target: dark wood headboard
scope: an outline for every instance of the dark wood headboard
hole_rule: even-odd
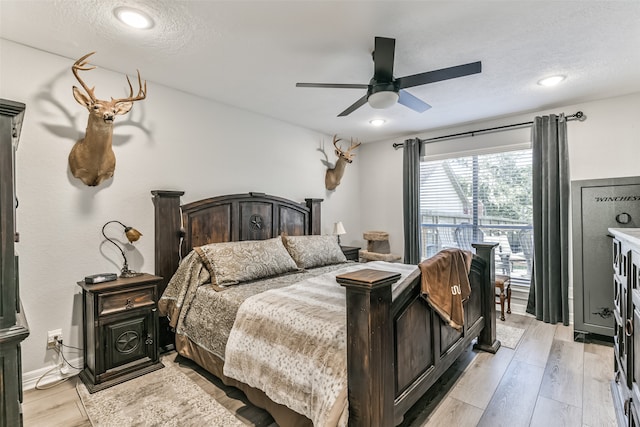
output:
[[[249,193],[218,196],[180,205],[180,197],[184,195],[184,191],[173,191],[156,190],[152,192],[155,209],[155,274],[163,278],[158,291],[163,292],[177,268],[181,258],[188,254],[193,248],[210,243],[249,240],[262,240],[276,237],[283,233],[291,235],[321,234],[321,199],[305,199],[305,203],[299,203],[283,198],[260,193]]]
[[[155,275],[163,277],[158,286],[159,297],[163,293],[169,281],[177,269],[181,259],[195,247],[210,243],[249,240],[262,240],[277,237],[283,232],[289,235],[321,234],[321,199],[306,198],[304,203],[298,203],[290,200],[261,193],[252,193],[218,196],[180,205],[180,196],[185,195],[183,191],[152,190],[155,216]],[[159,347],[167,348],[173,345],[173,334],[166,317],[161,317],[159,328]]]

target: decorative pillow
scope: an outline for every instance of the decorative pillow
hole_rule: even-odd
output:
[[[332,235],[283,236],[282,238],[286,248],[298,267],[303,268],[310,268],[339,263],[347,261],[337,241],[337,237]]]
[[[225,286],[299,270],[284,246],[280,237],[266,240],[216,243],[203,246],[193,249],[199,254],[211,276],[212,285]]]

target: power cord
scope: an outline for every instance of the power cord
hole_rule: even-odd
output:
[[[84,368],[74,366],[68,361],[64,355],[62,347],[64,347],[72,349],[79,351],[83,351],[83,349],[77,347],[65,345],[62,340],[58,340],[60,347],[58,350],[59,355],[60,355],[65,363],[70,367],[77,370],[81,370]]]
[[[46,386],[40,386],[40,382],[51,372],[56,369],[59,369],[61,373],[65,366],[65,364],[74,369],[78,370],[82,370],[84,368],[79,368],[72,365],[66,358],[63,351],[63,347],[74,349],[78,351],[82,351],[83,349],[77,347],[69,346],[65,345],[61,339],[56,341],[56,345],[54,349],[58,354],[63,361],[47,370],[42,376],[40,376],[36,382],[35,387],[36,390],[45,390],[53,388],[69,380],[72,376],[68,376],[60,380],[54,382]]]

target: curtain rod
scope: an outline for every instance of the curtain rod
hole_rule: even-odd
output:
[[[496,132],[512,128],[531,126],[533,121],[512,124],[477,130],[458,133],[425,139],[420,139],[420,143],[429,143],[447,139],[451,139],[463,136],[474,136],[477,134],[489,133]],[[582,121],[586,120],[586,115],[581,111],[579,111],[574,114],[564,117],[568,121],[577,120]],[[403,147],[404,143],[393,143],[393,148],[396,149]]]

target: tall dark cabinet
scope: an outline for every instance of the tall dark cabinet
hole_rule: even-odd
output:
[[[25,315],[20,303],[19,288],[18,257],[14,245],[18,240],[18,234],[16,230],[16,214],[17,202],[15,183],[15,153],[17,149],[25,109],[25,105],[21,103],[0,99],[0,427],[22,426],[22,391],[21,342],[30,334]]]
[[[610,248],[612,240],[607,236],[609,228],[640,228],[640,177],[615,178],[573,181],[571,192],[573,211],[572,223],[573,229],[573,285],[574,335],[575,339],[585,339],[588,334],[601,335],[605,337],[615,336],[613,294],[610,266],[613,261]]]
[[[640,228],[610,228],[609,232],[613,237],[612,253],[614,274],[613,273],[614,335],[614,367],[615,371],[614,380],[611,384],[614,406],[619,427],[640,427],[640,421],[640,246]]]

